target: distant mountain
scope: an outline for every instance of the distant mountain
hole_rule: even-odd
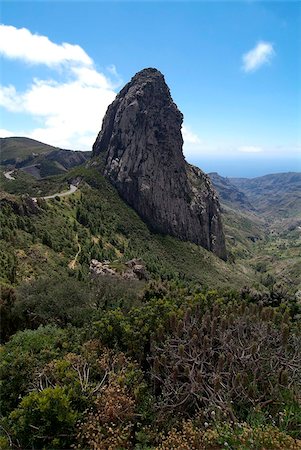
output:
[[[218,173],[214,172],[209,174],[210,178],[215,188],[219,194],[220,201],[226,204],[231,207],[237,207],[240,209],[253,211],[254,208],[246,194],[240,190],[231,182],[231,179],[220,176]]]
[[[293,172],[272,174],[254,178],[225,178],[216,173],[210,173],[209,175],[214,186],[218,193],[222,203],[233,208],[238,208],[245,211],[249,211],[256,214],[267,217],[271,215],[276,218],[285,218],[297,216],[301,214],[301,173]]]
[[[15,165],[20,162],[25,160],[30,157],[32,157],[46,153],[52,151],[57,148],[29,138],[23,137],[11,137],[9,138],[0,138],[0,155],[1,165]]]
[[[266,215],[272,215],[278,217],[292,217],[301,214],[301,173],[297,172],[289,172],[285,173],[272,174],[260,177],[250,179],[244,178],[231,178],[230,181],[238,190],[245,194],[251,203],[256,209],[258,213]]]
[[[90,158],[91,152],[74,151],[57,148],[25,137],[13,137],[11,138],[1,138],[0,143],[0,155],[1,165],[11,169],[20,169],[36,178],[43,178],[48,176],[55,175],[65,172],[71,168],[82,164]]]
[[[296,289],[301,289],[301,202],[301,173],[286,173],[272,174],[251,179],[243,178],[225,178],[216,173],[211,173],[210,178],[220,198],[229,259],[241,264],[249,270],[253,267],[258,274],[261,283],[267,286],[280,281]]]

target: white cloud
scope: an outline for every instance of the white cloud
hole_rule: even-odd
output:
[[[259,153],[263,151],[263,149],[261,147],[257,146],[242,146],[238,148],[239,151],[245,153]]]
[[[244,54],[242,58],[243,62],[242,68],[246,73],[255,71],[261,67],[261,66],[270,62],[275,53],[272,43],[261,41],[252,49],[248,52]]]
[[[15,133],[9,130],[5,129],[0,129],[0,136],[1,138],[14,137],[15,135]]]
[[[0,106],[2,106],[6,109],[10,111],[15,112],[22,110],[21,99],[18,98],[17,93],[15,87],[11,85],[7,86],[1,86],[0,84]]]
[[[47,37],[31,35],[30,31],[24,29],[18,30],[13,27],[5,27],[13,30],[13,35],[15,39],[13,46],[2,41],[0,31],[0,53],[10,58],[16,55],[18,44],[20,44],[18,57],[24,61],[37,62],[48,66],[53,64],[53,69],[60,69],[55,71],[52,78],[47,80],[36,77],[24,91],[17,91],[14,85],[0,86],[0,106],[11,112],[27,115],[33,119],[34,123],[31,131],[26,133],[27,136],[59,147],[79,149],[90,149],[101,127],[102,119],[108,106],[114,99],[116,95],[114,89],[121,81],[114,66],[110,67],[113,80],[96,69],[92,60],[80,47],[67,44],[58,45],[52,42]],[[24,34],[28,38],[27,43],[28,47],[24,50],[22,41]],[[49,58],[43,55],[49,46]],[[15,132],[14,136],[22,133]]]
[[[182,128],[182,134],[185,144],[200,144],[201,142],[201,141],[197,134],[192,131],[189,126],[183,125]]]
[[[49,40],[48,37],[36,34],[32,34],[28,29],[24,28],[18,29],[13,26],[4,25],[0,25],[0,53],[7,58],[14,59],[18,59],[33,64],[44,64],[50,67],[58,65],[74,63],[89,66],[93,66],[93,61],[80,46],[67,43],[57,44]]]
[[[93,141],[101,127],[101,122],[107,107],[114,100],[116,93],[105,84],[101,87],[96,73],[94,83],[92,75],[89,83],[87,78],[79,78],[63,83],[59,83],[54,81],[34,80],[28,90],[24,92],[18,92],[13,88],[0,88],[0,104],[10,111],[16,111],[28,114],[39,121],[42,125],[31,132],[29,136],[53,145],[75,148],[80,148],[83,142],[86,148],[91,148]],[[87,135],[91,140],[87,140]]]

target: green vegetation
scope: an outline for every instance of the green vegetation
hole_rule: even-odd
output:
[[[142,257],[152,277],[161,277],[165,279],[177,278],[200,282],[204,286],[210,286],[214,277],[215,286],[240,286],[248,283],[248,277],[241,271],[222,261],[209,252],[194,244],[183,242],[171,237],[152,234],[136,213],[123,202],[115,191],[96,169],[77,168],[68,173],[68,179],[80,177],[84,180],[79,191],[71,196],[39,203],[34,214],[20,218],[14,211],[13,200],[9,202],[3,199],[4,206],[2,220],[2,233],[15,233],[12,245],[16,259],[17,283],[28,276],[35,276],[35,270],[40,275],[44,265],[48,273],[52,261],[56,267],[59,259],[60,270],[68,271],[68,263],[77,252],[78,248],[77,240],[82,245],[76,269],[85,278],[88,274],[88,267],[91,259],[118,261],[123,262],[135,257]],[[37,254],[40,260],[45,259],[45,264],[36,265]],[[10,239],[5,239],[6,246]]]
[[[188,449],[271,449],[287,450],[301,448],[301,406],[300,402],[301,358],[300,302],[295,294],[299,280],[297,258],[300,238],[296,226],[284,234],[281,228],[268,239],[263,223],[254,216],[228,208],[224,213],[230,260],[226,263],[196,245],[151,233],[136,213],[121,200],[117,193],[95,168],[78,167],[61,176],[28,183],[29,193],[41,191],[46,194],[65,190],[69,180],[81,179],[79,190],[69,196],[34,202],[27,196],[17,196],[6,192],[1,194],[0,231],[1,299],[0,305],[2,346],[0,367],[1,389],[0,448],[28,449],[96,448],[101,449]],[[150,281],[127,279],[121,277],[126,261],[141,257],[150,276]],[[115,276],[92,276],[89,267],[92,259],[107,260],[116,272]],[[22,180],[8,182],[14,192],[21,192]],[[288,264],[289,258],[294,260],[296,275]],[[295,283],[282,283],[289,277],[294,277]],[[284,271],[276,272],[281,262]]]
[[[136,448],[190,448],[191,442],[202,442],[205,448],[223,448],[226,441],[230,448],[284,449],[298,448],[296,439],[300,438],[301,410],[298,398],[301,376],[300,331],[293,305],[289,300],[282,298],[279,306],[264,307],[252,293],[214,292],[201,292],[178,283],[153,283],[145,287],[134,307],[101,308],[82,326],[65,325],[64,329],[53,325],[42,325],[36,330],[19,331],[3,346],[0,369],[2,382],[3,442],[22,448]]]
[[[8,193],[18,195],[22,195],[25,193],[32,196],[45,196],[54,194],[54,193],[63,191],[68,189],[68,184],[65,176],[59,175],[53,176],[42,180],[38,180],[32,176],[22,170],[18,170],[14,172],[15,180],[9,180],[5,178],[2,170],[0,173],[0,185],[2,190]]]

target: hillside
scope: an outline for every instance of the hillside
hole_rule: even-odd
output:
[[[278,217],[271,218],[269,206],[266,213],[263,206],[266,201],[266,192],[273,196],[272,187],[275,183],[281,205],[294,191],[298,199],[299,191],[300,174],[286,174],[270,175],[252,180],[223,178],[217,174],[209,174],[221,200],[222,212],[228,255],[230,262],[226,265],[197,245],[186,243],[171,237],[151,233],[139,217],[120,198],[114,189],[96,170],[94,160],[90,168],[70,169],[73,163],[78,162],[77,153],[58,149],[45,145],[46,153],[35,158],[47,156],[50,160],[64,164],[64,170],[58,175],[39,180],[24,171],[14,172],[15,180],[7,180],[1,172],[1,186],[8,194],[27,194],[36,197],[67,191],[70,182],[77,177],[82,180],[79,191],[70,198],[50,202],[51,209],[42,211],[45,228],[56,241],[58,233],[73,235],[70,223],[63,233],[64,226],[61,222],[64,215],[76,217],[76,207],[72,203],[73,199],[80,197],[88,203],[88,196],[94,197],[92,203],[109,205],[105,208],[108,224],[115,221],[119,210],[116,227],[107,226],[112,229],[103,231],[111,236],[112,242],[104,242],[103,246],[111,250],[111,258],[125,262],[126,258],[143,257],[151,274],[155,277],[161,276],[165,273],[172,273],[190,280],[195,280],[204,286],[211,287],[230,285],[234,287],[246,284],[269,285],[282,280],[290,285],[293,290],[301,287],[300,242],[299,228],[301,219],[293,208],[299,205],[295,202],[287,202],[284,216],[294,216],[294,219],[282,218],[278,210]],[[18,283],[27,278],[27,270],[35,277],[47,271],[46,266],[36,273],[37,266],[30,257],[20,260],[16,257],[19,274]],[[68,263],[65,253],[70,246],[77,248],[78,242],[68,243],[65,237],[66,250],[60,243],[60,253],[50,251],[49,255],[54,262],[54,269],[59,264],[66,272]],[[82,255],[76,267],[87,276],[89,263],[92,257],[83,245]],[[126,238],[116,231],[127,223],[130,229],[135,216],[133,230],[139,229]],[[120,253],[119,245],[119,240],[129,242],[134,249],[134,253]],[[22,144],[18,154],[17,149],[18,142],[24,143],[22,139],[13,138],[11,144],[15,145],[14,155],[21,160],[24,148]],[[101,235],[95,236],[88,227],[89,242],[99,242]],[[30,219],[33,224],[40,218],[41,214],[33,214]],[[49,214],[52,207],[58,217],[54,220]],[[19,254],[27,250],[23,247],[11,251]],[[158,267],[154,270],[150,261],[157,261]],[[114,214],[109,207],[110,204],[116,204]],[[262,194],[260,190],[261,185],[267,186]],[[151,243],[146,249],[143,241]],[[109,258],[104,250],[103,259]],[[64,160],[65,153],[72,155]],[[29,252],[35,259],[37,254]],[[28,268],[23,271],[22,264]],[[29,146],[31,140],[25,140]],[[38,146],[37,141],[32,144]],[[32,236],[33,242],[37,238]],[[8,279],[5,275],[3,281]],[[100,192],[96,191],[101,186]]]
[[[16,231],[19,238],[11,248],[11,252],[16,255],[16,266],[17,282],[47,270],[47,265],[51,260],[56,265],[60,259],[60,270],[68,271],[68,263],[76,251],[77,245],[76,234],[82,247],[81,254],[76,268],[87,275],[90,262],[92,258],[124,261],[133,258],[142,258],[153,277],[183,277],[188,280],[194,280],[207,287],[232,285],[237,287],[250,281],[245,273],[238,268],[224,262],[196,244],[186,243],[175,238],[152,233],[134,211],[121,200],[116,191],[94,168],[75,168],[64,177],[69,180],[80,177],[82,181],[78,192],[67,198],[50,201],[27,218],[35,232]],[[5,199],[10,198],[12,203],[22,201],[4,194],[2,201],[3,205],[7,205],[7,216],[16,222],[15,207],[11,207]],[[42,243],[44,231],[49,237],[49,241],[57,243],[48,250]],[[43,264],[36,266],[39,252],[42,254],[49,253],[43,270]],[[12,268],[7,268],[6,273],[10,272]],[[5,241],[5,248],[9,245]]]
[[[67,170],[56,176],[39,180],[22,171],[16,172],[16,180],[6,180],[1,173],[1,187],[7,192],[13,194],[22,194],[27,193],[35,197],[49,195],[68,190],[69,181],[78,177],[82,180],[79,192],[67,199],[63,199],[59,202],[54,201],[50,203],[51,209],[43,212],[44,227],[56,241],[57,234],[66,233],[72,235],[72,227],[70,223],[63,233],[64,226],[61,222],[66,215],[76,217],[76,207],[71,203],[76,197],[84,198],[86,204],[91,193],[92,203],[109,205],[105,210],[108,223],[116,221],[116,211],[120,211],[116,227],[121,229],[126,222],[130,229],[134,216],[135,220],[134,230],[139,229],[139,233],[133,232],[127,239],[113,228],[103,232],[110,235],[112,240],[103,244],[105,248],[112,250],[111,258],[125,262],[126,258],[143,257],[151,274],[156,277],[166,273],[172,273],[182,276],[188,280],[194,280],[208,287],[225,286],[230,285],[234,287],[255,283],[257,287],[282,280],[290,284],[291,288],[295,289],[301,286],[300,243],[299,222],[296,215],[294,221],[287,219],[271,221],[271,217],[258,212],[249,201],[248,194],[241,191],[229,179],[225,179],[217,174],[210,174],[212,181],[220,196],[222,203],[222,214],[229,260],[228,264],[222,263],[209,252],[194,244],[185,243],[171,237],[151,233],[139,217],[120,199],[115,190],[96,170],[94,161],[93,168]],[[37,266],[34,261],[27,257],[26,262],[27,269],[23,271],[24,258],[17,262],[20,275],[17,282],[22,282],[27,270],[35,277],[47,271],[46,266],[36,273]],[[59,256],[53,251],[48,254],[54,262],[54,267],[59,265],[67,270],[68,260],[66,260],[64,246],[60,246]],[[83,245],[82,258],[76,266],[87,275],[89,263],[92,257]],[[134,246],[135,252],[123,255],[120,251],[118,243],[120,239]],[[90,241],[98,242],[100,237],[88,231]],[[78,243],[68,243],[65,237],[66,249],[73,245],[76,250]],[[49,214],[52,207],[58,217],[54,220]],[[30,220],[34,223],[42,216],[34,214]],[[158,268],[154,270],[150,261],[157,261]],[[119,199],[113,213],[109,206],[115,203]],[[146,241],[150,243],[146,249],[142,243]],[[29,252],[35,260],[37,254]],[[290,178],[285,175],[287,185]],[[104,251],[103,260],[108,257]],[[279,190],[282,184],[278,180]],[[34,242],[37,237],[30,237]],[[25,249],[20,248],[21,254]],[[96,191],[101,186],[100,192]]]
[[[0,154],[1,164],[6,171],[11,171],[15,169],[19,169],[37,179],[60,174],[75,166],[82,164],[90,158],[91,152],[84,152],[60,149],[25,137],[14,137],[12,138],[1,138],[0,146],[1,152]]]
[[[219,195],[221,202],[227,204],[231,207],[236,207],[242,210],[254,211],[254,207],[250,202],[248,196],[237,187],[235,185],[232,181],[232,179],[220,176],[218,173],[209,173],[210,178],[215,188]]]
[[[282,450],[293,450],[300,434],[300,408],[293,394],[300,384],[299,346],[297,324],[300,311],[294,292],[301,286],[299,231],[291,226],[288,234],[281,234],[279,229],[272,237],[263,215],[237,205],[244,197],[236,193],[220,205],[229,258],[226,262],[200,246],[151,231],[136,212],[122,200],[117,191],[101,173],[100,161],[95,157],[88,163],[44,179],[37,179],[22,171],[13,172],[17,179],[6,180],[0,196],[0,300],[2,352],[0,366],[2,393],[2,416],[0,423],[6,433],[0,437],[1,448],[34,448],[80,448],[111,448],[150,449],[183,448],[191,448],[191,442],[204,443],[205,448],[223,450],[219,442],[231,441],[234,447],[266,448],[266,442],[283,442]],[[44,200],[40,196],[67,191],[69,184],[77,184],[77,189],[65,196]],[[274,366],[280,355],[286,372]],[[281,417],[288,417],[284,426]],[[289,379],[290,390],[284,386]],[[261,408],[253,413],[254,405]],[[222,384],[216,385],[222,375]]]
[[[52,151],[57,148],[29,138],[23,137],[11,137],[9,138],[0,138],[0,153],[1,165],[14,165],[19,162],[23,161],[30,157],[40,155]]]

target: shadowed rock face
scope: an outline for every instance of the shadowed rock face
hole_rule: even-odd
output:
[[[169,89],[162,74],[157,69],[145,69],[135,75],[132,79],[121,91],[108,109],[103,121],[102,128],[93,147],[93,156],[104,155],[104,174],[117,189],[122,198],[137,211],[150,228],[157,232],[174,236],[200,245],[213,252],[222,258],[227,258],[218,200],[208,177],[201,170],[187,164],[182,153],[183,141],[181,131],[183,116],[171,98]]]

